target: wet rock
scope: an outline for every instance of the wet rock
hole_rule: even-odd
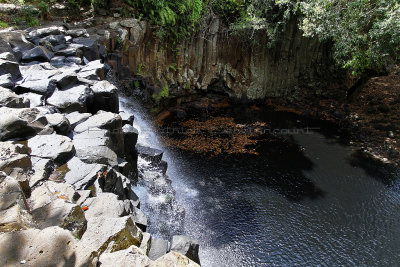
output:
[[[55,134],[51,135],[38,135],[28,140],[28,146],[31,150],[31,155],[33,156],[50,159],[54,160],[54,162],[60,165],[65,164],[68,160],[72,158],[75,152],[75,150],[71,139],[65,136]]]
[[[8,89],[0,87],[0,107],[19,108],[24,108],[29,107],[30,103],[29,100],[14,93]]]
[[[14,81],[20,78],[21,76],[20,68],[19,67],[18,63],[11,61],[0,59],[0,75],[10,74],[12,77],[12,78]]]
[[[148,220],[146,215],[145,215],[143,211],[137,208],[134,208],[134,220],[136,224],[141,230],[145,232],[147,228],[148,224]]]
[[[101,175],[107,169],[106,166],[99,164],[89,164],[85,163],[78,158],[74,156],[67,164],[63,165],[61,169],[64,175],[63,179],[67,183],[73,185],[77,189],[86,189],[93,184],[98,177],[100,173]]]
[[[139,249],[135,246],[132,246],[127,249],[111,253],[104,253],[100,256],[99,261],[100,266],[118,266],[122,267],[135,266],[150,266],[151,260]]]
[[[120,115],[122,120],[122,124],[124,125],[128,124],[129,125],[133,125],[134,120],[134,116],[135,115],[126,113],[122,111],[118,114]]]
[[[106,70],[105,65],[100,62],[100,60],[90,61],[86,66],[84,66],[78,74],[78,76],[89,80],[102,80],[104,79],[106,74]]]
[[[149,252],[149,258],[153,260],[157,260],[159,258],[165,255],[168,251],[168,241],[160,239],[154,238],[152,238],[150,251]],[[170,266],[175,266],[173,265],[167,265]]]
[[[14,88],[15,84],[11,74],[3,74],[5,75],[0,75],[0,86],[6,88],[10,89]]]
[[[164,152],[158,149],[148,147],[140,145],[136,145],[136,148],[139,155],[153,162],[154,163],[159,163],[161,160]]]
[[[88,102],[92,99],[93,94],[89,87],[85,85],[79,85],[71,87],[67,90],[60,90],[56,89],[52,96],[46,100],[48,104],[56,107],[64,112],[68,113],[76,111],[81,112],[86,112]]]
[[[30,107],[33,108],[43,106],[45,101],[45,96],[30,92],[29,93],[25,93],[21,95],[28,100],[29,100],[30,104]]]
[[[59,89],[67,89],[77,84],[78,83],[78,79],[77,74],[73,71],[66,71],[61,74],[57,75],[52,78],[56,83]]]
[[[118,200],[118,196],[112,193],[102,193],[97,196],[92,198],[87,199],[82,205],[84,207],[88,207],[88,210],[84,212],[87,219],[98,217],[116,218],[125,216],[129,214],[129,210],[125,210],[124,201]]]
[[[61,26],[51,26],[53,27],[49,27],[37,29],[30,32],[29,32],[28,36],[32,39],[37,38],[42,38],[46,36],[53,35],[59,35],[63,33],[65,33],[65,28]]]
[[[38,46],[22,53],[22,60],[25,62],[39,61],[40,62],[50,62],[51,59],[54,55],[43,46]]]
[[[172,236],[171,249],[169,250],[174,251],[180,253],[197,263],[200,264],[200,260],[198,255],[199,249],[199,245],[197,241],[193,240],[186,236],[179,235],[177,236]]]
[[[71,127],[70,123],[66,117],[62,114],[58,113],[53,113],[55,114],[50,114],[46,115],[46,119],[56,132],[57,134],[64,135],[68,135],[68,134],[70,131]]]
[[[136,156],[136,151],[135,147],[138,139],[138,130],[132,126],[130,125],[124,125],[122,129],[124,138],[125,153],[131,155]]]
[[[4,107],[0,107],[0,114],[3,114],[0,117],[0,140],[4,141],[15,138],[25,138],[47,130],[48,129],[47,125],[48,125],[47,119],[45,117],[38,109],[34,108],[15,109]]]
[[[84,247],[80,246],[76,240],[70,232],[59,227],[50,227],[42,230],[34,229],[30,229],[22,231],[18,231],[2,234],[0,236],[0,266],[17,266],[22,265],[21,262],[25,262],[29,266],[54,266],[55,263],[63,263],[63,266],[86,266],[95,267],[97,262],[96,254]]]
[[[39,40],[39,43],[41,46],[44,41],[48,42],[53,46],[62,45],[60,44],[65,44],[66,40],[64,35],[60,34],[61,35],[50,35],[43,38]]]
[[[151,247],[151,243],[152,237],[150,233],[144,232],[143,235],[142,241],[139,248],[147,255],[148,255]]]
[[[46,159],[38,158],[38,160],[34,163],[33,164],[33,173],[29,178],[29,186],[32,188],[36,186],[39,183],[47,180],[54,169],[54,163],[51,159]]]
[[[69,45],[66,48],[60,49],[55,53],[56,56],[73,57],[77,57],[81,58],[83,54],[82,50],[82,46],[76,45],[71,45],[73,44]]]
[[[154,267],[177,266],[194,267],[199,267],[200,265],[194,262],[185,256],[179,253],[175,252],[169,252],[169,253],[162,257],[158,259],[153,263],[149,266]]]
[[[94,93],[94,100],[93,105],[91,108],[92,113],[94,113],[100,110],[113,112],[118,113],[119,109],[118,88],[106,80],[95,83],[91,88]]]
[[[105,173],[98,178],[98,182],[99,186],[103,192],[108,192],[116,194],[121,200],[128,199],[130,199],[131,185],[129,179],[113,169],[110,169]]]
[[[86,29],[71,29],[73,30],[68,30],[66,33],[66,35],[68,35],[74,38],[79,37],[89,37],[89,35]]]
[[[86,231],[79,243],[83,246],[94,250],[100,254],[104,252],[113,252],[129,248],[131,245],[139,246],[142,238],[142,233],[135,225],[129,215],[125,217],[115,218],[100,217],[93,218],[88,220],[88,226]]]
[[[71,129],[74,129],[76,125],[77,125],[83,122],[88,119],[91,115],[90,113],[86,113],[72,112],[73,113],[66,114],[66,117],[69,121],[71,125]]]
[[[56,83],[52,80],[47,79],[44,79],[40,80],[26,80],[22,81],[16,85],[15,90],[18,94],[27,93],[27,92],[31,92],[45,96],[49,96],[52,95],[56,88]]]

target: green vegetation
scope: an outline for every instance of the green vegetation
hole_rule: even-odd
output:
[[[10,26],[6,23],[7,22],[0,21],[0,28],[6,28]]]
[[[399,57],[400,41],[400,5],[399,0],[258,0],[124,0],[130,5],[136,9],[136,17],[144,18],[155,24],[160,26],[159,35],[173,45],[185,38],[190,36],[195,31],[209,29],[210,16],[219,16],[226,25],[231,33],[244,33],[248,40],[252,41],[254,31],[264,29],[269,42],[269,46],[273,47],[278,41],[288,22],[295,18],[306,36],[316,37],[323,41],[334,41],[334,56],[337,63],[355,76],[359,76],[363,73],[370,70],[379,70],[390,62],[397,62]]]
[[[152,96],[156,103],[159,103],[161,99],[166,98],[170,97],[169,96],[169,87],[167,82],[165,81],[164,80],[164,85],[162,91],[158,94],[154,93]]]
[[[368,70],[378,70],[385,66],[388,62],[397,62],[399,57],[400,43],[400,2],[397,0],[346,0],[324,1],[309,0],[302,2],[300,8],[304,15],[300,25],[306,36],[317,36],[322,40],[333,40],[335,45],[335,58],[340,65],[351,71],[353,75],[358,76]]]

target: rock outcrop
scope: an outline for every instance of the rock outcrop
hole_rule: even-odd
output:
[[[174,254],[164,256],[169,250],[167,241],[160,241],[162,249],[155,238],[153,250],[151,234],[145,232],[148,222],[147,217],[140,208],[140,202],[132,187],[132,177],[137,177],[137,157],[136,144],[139,132],[131,126],[134,118],[132,114],[123,114],[123,120],[119,114],[118,88],[104,79],[108,68],[101,60],[104,56],[104,48],[83,29],[68,29],[64,26],[52,26],[26,31],[0,33],[0,39],[6,44],[5,53],[0,55],[0,90],[0,266],[11,266],[25,264],[29,266],[108,266],[112,265],[129,266],[133,263],[139,266],[168,266],[173,262],[190,266],[191,260],[184,255]],[[189,249],[182,245],[181,252],[193,258]],[[147,256],[155,250],[158,258],[155,262]]]

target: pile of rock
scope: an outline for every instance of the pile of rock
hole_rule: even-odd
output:
[[[67,30],[63,25],[29,31],[14,31],[0,32],[0,248],[0,266],[11,266],[25,263],[31,266],[51,266],[56,264],[66,266],[198,266],[198,244],[186,237],[176,236],[169,242],[156,239],[146,232],[147,217],[140,209],[140,201],[132,188],[137,172],[137,151],[135,147],[138,133],[132,126],[133,117],[119,113],[118,90],[114,85],[104,79],[108,68],[102,61],[106,49],[89,37],[85,29]]]

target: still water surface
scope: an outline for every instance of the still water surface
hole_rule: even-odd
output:
[[[169,164],[167,174],[176,193],[176,204],[184,208],[185,214],[184,219],[168,222],[176,225],[167,233],[154,221],[150,220],[149,231],[156,236],[165,238],[175,234],[185,234],[197,239],[200,244],[200,259],[203,266],[291,266],[295,265],[308,266],[312,265],[335,266],[339,265],[354,266],[397,266],[400,262],[400,191],[399,182],[383,183],[379,177],[369,176],[363,169],[350,165],[352,148],[339,144],[336,139],[327,137],[319,133],[287,135],[285,142],[267,142],[259,147],[260,156],[245,155],[208,157],[174,149],[164,148],[146,113],[137,102],[125,97],[121,97],[121,109],[135,114],[135,126],[140,130],[139,143],[165,150],[164,158]],[[142,202],[142,207],[150,218],[160,218],[150,202],[154,201],[146,191],[145,186],[139,184],[137,190]],[[290,117],[288,123],[279,118],[280,122],[286,125],[295,124]]]

